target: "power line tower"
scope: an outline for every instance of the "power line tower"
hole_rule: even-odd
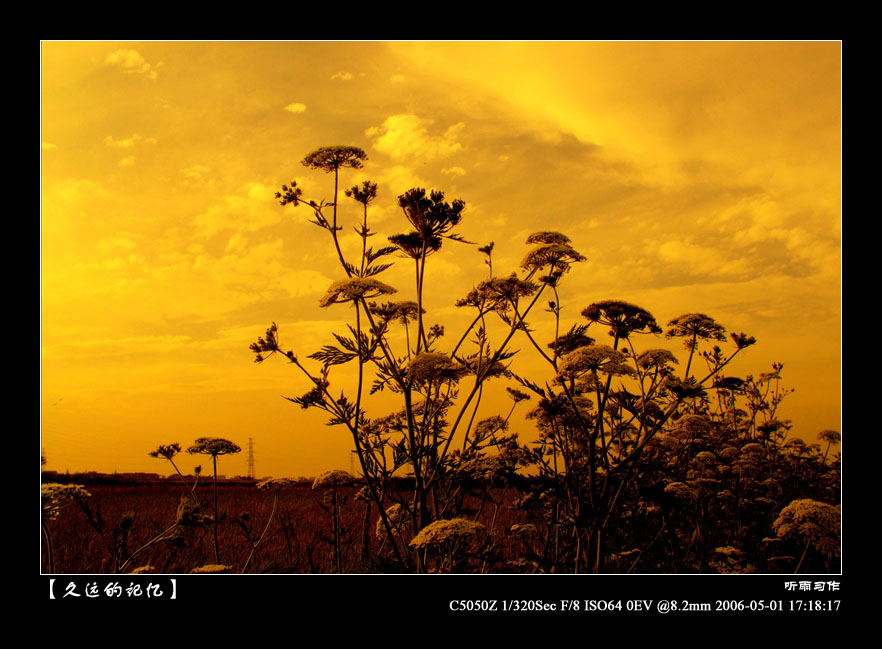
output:
[[[253,443],[253,439],[249,437],[248,448],[248,472],[247,477],[251,479],[256,479],[254,457]]]

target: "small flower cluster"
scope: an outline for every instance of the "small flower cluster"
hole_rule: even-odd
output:
[[[156,450],[149,453],[150,456],[157,458],[162,457],[170,460],[181,451],[181,446],[177,442],[169,445],[160,445]]]
[[[522,391],[515,388],[506,387],[506,391],[507,391],[511,399],[516,403],[530,399],[530,395]]]
[[[385,514],[388,520],[393,533],[401,535],[406,526],[408,515],[407,510],[400,504],[397,503],[386,509]],[[383,541],[387,535],[385,526],[382,519],[378,519],[375,529],[375,534],[378,540]]]
[[[203,514],[201,505],[185,495],[181,497],[176,513],[176,521],[180,526],[193,528],[209,524],[214,521],[211,516]]]

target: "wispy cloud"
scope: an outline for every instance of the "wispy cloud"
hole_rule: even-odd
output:
[[[349,81],[353,79],[354,75],[350,72],[338,72],[331,76],[331,80]]]
[[[273,189],[260,183],[250,182],[240,188],[237,192],[222,196],[219,202],[211,206],[195,218],[195,223],[203,236],[210,236],[225,230],[252,232],[279,223],[282,217],[282,213],[273,199]]]
[[[306,105],[302,103],[292,103],[283,108],[287,111],[294,113],[302,113],[306,111]]]
[[[105,59],[105,64],[119,66],[125,73],[142,75],[154,81],[158,78],[158,70],[163,64],[160,62],[154,65],[147,62],[141,54],[133,49],[122,48],[108,55]]]
[[[206,184],[210,185],[213,183],[213,179],[206,179],[207,174],[211,172],[211,168],[200,164],[197,164],[190,167],[186,168],[180,170],[185,179],[185,183],[189,185],[199,185]]]
[[[117,139],[110,135],[106,136],[104,140],[104,144],[109,147],[126,149],[133,148],[136,144],[141,143],[155,144],[158,141],[153,137],[145,138],[137,133],[134,133],[133,135],[127,138]]]
[[[456,139],[464,127],[464,123],[460,122],[451,126],[441,135],[433,135],[429,133],[429,127],[434,124],[434,120],[421,118],[412,114],[401,114],[388,117],[381,126],[370,127],[364,132],[371,138],[376,149],[396,159],[402,159],[408,157],[417,157],[431,159],[446,157],[462,150],[462,146]]]
[[[42,347],[42,355],[46,358],[83,358],[98,357],[103,358],[133,354],[170,353],[192,344],[192,340],[189,336],[175,335],[165,335],[161,336],[136,336],[121,338],[90,339],[79,342],[46,346]]]

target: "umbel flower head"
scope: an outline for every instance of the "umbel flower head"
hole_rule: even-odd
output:
[[[268,478],[261,481],[256,484],[256,489],[277,491],[279,490],[296,484],[295,480],[288,478]]]
[[[633,374],[634,369],[625,364],[625,355],[605,345],[589,345],[580,347],[564,356],[559,365],[559,376],[569,378],[575,378],[589,372],[601,371],[610,375]]]
[[[366,153],[361,149],[357,147],[339,145],[335,146],[322,147],[308,154],[302,161],[303,166],[313,169],[322,170],[328,173],[336,171],[341,168],[348,168],[359,169],[367,159]]]
[[[483,281],[468,294],[466,298],[456,301],[456,307],[471,306],[482,308],[486,305],[498,304],[502,309],[507,309],[510,303],[516,303],[520,298],[532,295],[539,289],[539,285],[532,282],[518,278],[514,272],[509,277],[497,277]]]
[[[824,441],[831,445],[838,445],[841,441],[841,434],[837,431],[829,429],[826,429],[817,434],[817,439]]]
[[[569,238],[558,232],[543,231],[534,233],[526,240],[526,244],[540,244],[528,253],[521,262],[521,267],[527,270],[538,270],[547,266],[551,267],[551,277],[558,277],[569,270],[571,264],[576,262],[585,261],[585,257],[571,247]]]
[[[412,301],[403,301],[399,302],[388,302],[381,304],[373,304],[369,306],[370,312],[389,322],[396,321],[405,324],[415,321],[419,313],[426,313],[425,309],[421,310],[416,302]]]
[[[316,478],[312,486],[313,489],[329,489],[353,484],[358,480],[346,471],[340,470],[331,470],[323,473]]]
[[[714,339],[720,341],[725,341],[725,328],[717,323],[709,316],[699,313],[691,313],[679,316],[668,323],[669,328],[665,335],[669,339],[676,337],[686,338],[685,345],[687,349],[691,350],[695,348],[698,340]]]
[[[407,369],[407,375],[410,380],[419,382],[434,381],[458,380],[467,372],[467,368],[460,365],[444,354],[432,352],[424,352],[414,356]]]
[[[424,528],[411,540],[410,545],[415,548],[421,548],[440,545],[447,541],[455,541],[469,539],[475,537],[479,531],[484,529],[483,525],[464,518],[456,518],[452,519],[435,521]]]
[[[42,504],[42,512],[45,519],[49,520],[53,520],[57,518],[60,510],[68,505],[73,503],[78,498],[82,498],[91,497],[91,493],[86,490],[82,485],[74,484],[46,483],[41,486]]]
[[[335,303],[374,298],[382,295],[396,293],[396,289],[372,278],[352,277],[347,279],[338,281],[331,285],[324,297],[320,301],[320,306],[325,308]]]
[[[567,236],[561,233],[552,231],[541,231],[530,234],[525,243],[528,244],[549,244],[568,245],[572,242]]]
[[[774,521],[772,528],[778,538],[791,538],[809,544],[826,557],[831,558],[839,555],[841,542],[841,507],[831,505],[810,499],[799,499],[792,502],[784,508],[778,518]]]
[[[690,486],[682,482],[671,482],[665,486],[664,491],[666,494],[674,498],[682,504],[689,507],[694,506],[698,500],[698,493]]]
[[[635,305],[619,300],[608,300],[591,304],[581,312],[584,317],[593,322],[610,327],[610,335],[620,338],[628,338],[631,333],[661,333],[662,329],[657,324],[654,317],[647,311]]]
[[[670,363],[678,364],[678,361],[671,351],[664,349],[649,349],[639,354],[637,358],[637,362],[640,367],[644,369],[651,369],[655,368],[662,369],[666,367]]]
[[[196,440],[194,445],[190,446],[186,451],[191,454],[204,454],[216,457],[220,455],[232,454],[241,452],[241,448],[236,444],[228,440],[221,438],[210,438],[204,437]]]

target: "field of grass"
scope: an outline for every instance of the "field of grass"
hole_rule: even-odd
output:
[[[332,511],[321,491],[315,491],[308,485],[289,486],[278,491],[278,504],[272,518],[274,493],[246,485],[221,483],[219,491],[219,539],[220,561],[230,572],[265,573],[320,573],[335,572]],[[184,491],[181,485],[154,483],[131,485],[92,484],[85,487],[92,496],[81,501],[85,509],[76,503],[63,507],[56,519],[47,521],[53,544],[54,572],[68,574],[114,573],[115,558],[126,558],[167,529],[176,521],[179,504]],[[346,487],[339,490],[341,572],[352,573],[387,571],[391,566],[382,562],[383,552],[381,540],[376,533],[377,511],[354,497],[358,487]],[[216,563],[211,523],[195,526],[179,526],[167,538],[138,553],[121,572],[128,572],[147,566],[150,573],[188,573],[197,568]],[[488,501],[479,516],[487,529],[508,529],[515,513],[507,506]],[[211,513],[212,486],[197,487],[197,496],[206,504],[205,512]],[[49,572],[45,537],[42,542],[42,572]],[[506,496],[500,491],[492,496],[497,500]],[[253,545],[267,529],[256,550]]]

